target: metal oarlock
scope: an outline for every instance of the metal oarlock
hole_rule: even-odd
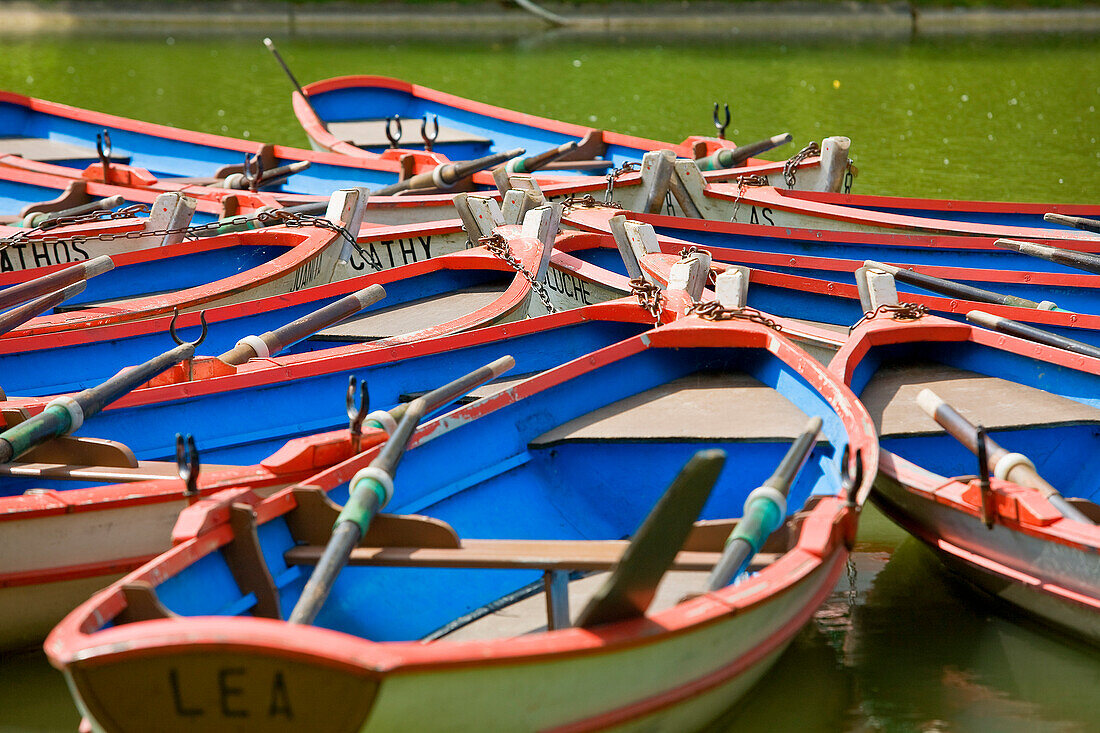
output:
[[[200,461],[193,435],[187,434],[185,438],[182,434],[176,433],[176,450],[177,470],[179,477],[183,480],[185,487],[183,494],[189,505],[195,503],[199,498],[198,481],[200,469]]]
[[[719,103],[714,101],[713,112],[713,122],[717,132],[718,139],[725,139],[726,131],[731,121],[731,115],[728,103],[724,105],[724,122],[720,121],[719,110]]]
[[[397,149],[402,136],[402,127],[400,115],[385,118],[385,134],[390,143],[390,149]]]
[[[985,430],[979,423],[976,427],[977,453],[976,453],[979,466],[979,484],[981,501],[980,512],[982,521],[988,529],[993,529],[995,511],[994,510],[992,489],[990,483],[990,475]]]
[[[104,182],[110,182],[110,177],[109,172],[112,147],[110,135],[108,130],[105,127],[101,132],[96,134],[96,143],[97,153],[103,169],[103,176]]]
[[[176,328],[176,324],[179,314],[178,309],[173,309],[173,316],[170,322],[169,328],[170,334],[174,342],[178,345],[190,344],[192,347],[196,347],[204,341],[208,332],[208,324],[205,315],[205,310],[199,312],[199,316],[202,329],[199,337],[196,341],[190,342],[183,341],[178,335]]]
[[[432,152],[435,141],[438,139],[440,129],[437,115],[425,114],[422,119],[420,131],[424,144],[426,152]]]
[[[354,375],[350,375],[346,397],[346,408],[349,421],[349,430],[351,437],[351,445],[353,453],[357,453],[361,450],[362,432],[362,425],[369,412],[369,395],[368,386],[365,380],[359,387],[359,396],[356,402],[357,380]]]

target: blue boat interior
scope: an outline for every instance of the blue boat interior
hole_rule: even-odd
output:
[[[968,342],[916,343],[873,348],[856,368],[852,385],[878,426],[882,447],[921,467],[947,477],[978,474],[977,458],[920,411],[914,398],[926,386],[975,424],[984,424],[992,438],[1008,450],[1021,453],[1032,460],[1040,474],[1066,496],[1098,502],[1100,487],[1095,478],[1100,470],[1100,377]]]
[[[644,350],[466,421],[458,420],[406,454],[395,476],[396,493],[387,511],[400,514],[421,513],[447,522],[462,538],[592,540],[629,538],[685,463],[697,450],[720,447],[727,452],[725,467],[700,519],[740,517],[745,497],[772,473],[810,413],[824,417],[823,433],[789,494],[788,516],[817,496],[834,495],[839,491],[839,465],[848,440],[839,418],[795,370],[760,349],[685,348]],[[419,639],[455,619],[540,579],[543,573],[529,570],[358,567],[345,567],[315,624],[375,640]],[[257,598],[240,590],[222,552],[215,552],[157,586],[158,597],[169,610],[184,615],[239,615],[249,613]],[[257,527],[263,555],[274,579],[284,619],[296,603],[310,568],[286,563],[284,553],[296,544],[285,515]],[[725,395],[704,414],[718,418],[709,425],[687,410],[681,420],[669,413],[667,405],[709,398],[708,385],[725,385]],[[329,496],[339,504],[347,499],[347,484],[335,488]],[[764,415],[750,414],[765,405],[778,411]]]

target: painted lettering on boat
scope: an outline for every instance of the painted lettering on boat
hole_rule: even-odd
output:
[[[265,717],[270,719],[279,718],[293,720],[294,716],[284,675],[281,670],[276,670],[269,679],[258,679],[244,667],[218,667],[215,677],[218,702],[217,707],[204,707],[186,699],[186,686],[181,684],[179,669],[171,668],[168,673],[169,683],[172,694],[175,714],[180,717],[195,718],[212,716],[226,718],[246,718]],[[246,685],[252,687],[263,685],[268,691],[265,703],[250,708],[244,704],[242,699],[246,692]]]
[[[568,273],[551,268],[547,272],[543,282],[549,289],[566,297],[577,301],[585,305],[592,305],[591,297],[588,288],[588,284]]]
[[[82,261],[90,259],[88,252],[75,242],[57,241],[13,243],[0,250],[0,272],[6,272]]]
[[[316,277],[320,274],[323,259],[320,255],[303,264],[295,273],[294,285],[292,289],[295,291],[308,287]]]
[[[414,239],[383,240],[376,242],[369,242],[361,246],[358,252],[353,252],[349,260],[350,267],[360,272],[368,266],[375,271],[413,263],[431,258],[431,236],[419,236]]]
[[[769,208],[761,208],[758,216],[758,211],[756,206],[750,208],[750,219],[749,223],[756,224],[761,224],[761,217],[769,225],[775,226],[773,218],[773,211]]]

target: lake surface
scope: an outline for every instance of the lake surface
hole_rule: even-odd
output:
[[[382,74],[526,112],[677,143],[690,134],[712,135],[711,108],[715,100],[731,105],[730,137],[745,143],[789,130],[796,143],[766,157],[784,159],[808,141],[835,134],[849,135],[858,169],[855,192],[933,197],[1096,203],[1100,198],[1100,39],[1084,36],[1005,37],[926,40],[781,42],[704,39],[560,41],[538,36],[525,39],[460,41],[452,45],[361,39],[274,39],[302,83],[341,74]],[[947,576],[928,552],[870,508],[861,523],[860,541],[846,578],[764,681],[712,730],[887,731],[1084,731],[1100,729],[1100,653],[1025,621],[1017,623]],[[306,147],[289,106],[289,83],[255,36],[236,39],[67,37],[0,40],[0,88],[93,109],[191,129]],[[0,657],[0,731],[72,731],[79,719],[60,675],[35,653]]]

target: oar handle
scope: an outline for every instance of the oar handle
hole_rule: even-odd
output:
[[[524,149],[520,148],[505,152],[494,154],[470,161],[442,164],[431,171],[419,174],[370,192],[370,196],[394,195],[403,191],[413,189],[434,188],[443,190],[451,188],[460,181],[482,170],[493,167],[524,153]]]
[[[863,266],[889,272],[896,280],[917,286],[933,292],[974,301],[1037,309],[1041,308],[1055,310],[1053,303],[1040,303],[1027,299],[995,292],[918,272],[912,269],[902,268],[871,260],[866,260]]]
[[[315,115],[322,126],[327,130],[327,125],[314,108],[309,97],[305,92],[285,62],[273,43],[270,38],[264,37],[263,43],[275,58],[303,100]]]
[[[1082,230],[1096,233],[1100,233],[1100,220],[1082,217],[1064,215],[1053,213],[1048,213],[1044,215],[1044,220],[1050,223],[1061,224]]]
[[[115,266],[109,256],[103,255],[92,259],[78,263],[66,268],[5,289],[0,292],[0,310],[5,309],[59,289],[109,271]]]
[[[509,173],[521,174],[533,172],[539,169],[566,154],[575,150],[578,146],[577,141],[570,141],[536,155],[522,158],[516,157],[506,163],[505,167]]]
[[[1037,489],[1064,517],[1092,525],[1091,520],[1074,507],[1051,485],[1039,475],[1030,459],[1020,453],[1011,453],[998,444],[986,433],[984,439],[988,468],[997,478],[1010,481],[1020,486]],[[976,456],[978,452],[978,429],[930,389],[925,388],[918,394],[917,402],[921,409],[938,423],[951,435]]]
[[[121,371],[101,384],[84,390],[74,395],[64,395],[51,401],[42,412],[0,433],[0,463],[9,463],[50,438],[68,434],[79,428],[87,418],[97,413],[107,405],[179,362],[194,356],[196,343],[184,343],[140,365]]]
[[[980,326],[1003,333],[1095,358],[1100,358],[1100,348],[1087,343],[1065,337],[1030,325],[975,309],[966,314],[967,320]]]
[[[762,140],[734,148],[723,148],[710,155],[695,161],[701,171],[709,171],[737,167],[744,164],[748,159],[759,154],[791,142],[794,137],[789,133],[784,133]]]
[[[382,285],[374,284],[337,300],[290,323],[257,336],[253,335],[242,338],[232,349],[222,354],[217,358],[231,365],[240,365],[255,357],[265,358],[281,351],[324,328],[341,321],[384,298],[386,293]]]
[[[0,335],[5,334],[50,309],[84,291],[86,285],[85,281],[81,280],[54,292],[48,293],[10,310],[0,315]]]
[[[769,536],[782,524],[786,515],[786,497],[795,479],[811,453],[823,423],[820,417],[814,416],[808,422],[802,433],[797,437],[772,475],[759,487],[751,492],[745,501],[743,516],[727,540],[722,556],[712,570],[707,582],[708,591],[724,587],[744,572],[752,558],[760,549]]]
[[[1100,274],[1100,256],[1044,244],[1002,238],[995,240],[994,245],[1051,262],[1071,267],[1095,274]]]

